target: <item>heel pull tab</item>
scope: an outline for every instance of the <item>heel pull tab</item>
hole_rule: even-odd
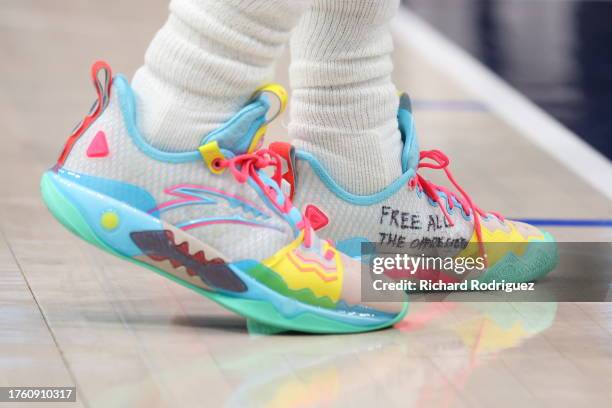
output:
[[[267,96],[272,95],[277,103],[275,107],[271,108],[271,115],[267,116],[265,123],[267,125],[275,119],[281,114],[285,111],[287,104],[288,100],[288,96],[287,92],[285,88],[279,84],[274,83],[270,83],[262,86],[256,90],[252,97],[251,96],[251,101],[256,99],[263,95]]]
[[[109,64],[104,61],[95,61],[91,67],[91,78],[97,93],[97,99],[92,106],[89,112],[81,122],[76,126],[67,140],[56,164],[55,168],[61,167],[64,163],[77,140],[84,132],[100,115],[109,104],[112,82],[112,70]]]
[[[291,144],[283,142],[275,142],[270,144],[269,149],[281,156],[281,157],[286,163],[287,167],[287,171],[282,175],[283,179],[287,181],[290,186],[290,190],[289,199],[293,201],[295,190],[296,177],[295,170],[295,154],[293,146]]]

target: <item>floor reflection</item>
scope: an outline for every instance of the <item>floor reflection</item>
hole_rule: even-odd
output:
[[[269,335],[238,333],[206,336],[209,354],[195,356],[190,363],[173,365],[171,370],[161,371],[158,377],[112,389],[98,397],[107,407],[110,401],[130,401],[131,406],[157,406],[145,392],[166,383],[179,383],[190,392],[200,389],[207,405],[286,407],[315,407],[336,405],[341,401],[343,406],[428,406],[447,407],[464,405],[462,391],[478,371],[484,369],[504,352],[521,347],[527,340],[545,332],[554,321],[557,310],[557,303],[509,303],[489,302],[467,303],[417,303],[411,305],[411,310],[406,319],[392,329],[367,334],[327,336],[289,334]]]
[[[504,350],[519,347],[524,341],[545,331],[553,323],[557,309],[557,303],[449,303],[416,303],[407,318],[393,330],[355,336],[293,337],[282,336],[254,338],[250,348],[234,359],[221,362],[221,368],[240,380],[236,393],[229,401],[230,406],[242,406],[254,403],[269,406],[324,406],[333,401],[341,400],[348,406],[381,403],[397,406],[423,405],[450,406],[460,397],[458,391],[469,381],[472,374]],[[435,364],[435,358],[443,358],[448,362],[442,367]]]

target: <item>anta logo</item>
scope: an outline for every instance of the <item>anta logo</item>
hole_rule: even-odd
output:
[[[219,216],[209,215],[215,211],[208,211],[209,216],[187,220],[174,225],[178,228],[185,230],[217,224],[236,224],[280,230],[280,228],[269,222],[271,218],[269,214],[254,203],[242,197],[213,188],[200,185],[180,184],[169,187],[163,191],[173,198],[160,204],[147,212],[153,215],[158,216],[163,213],[187,206],[203,205],[208,206],[227,206],[236,210],[236,214],[226,215],[227,211],[219,212]]]

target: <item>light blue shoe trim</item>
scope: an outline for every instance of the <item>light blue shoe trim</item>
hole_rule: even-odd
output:
[[[202,160],[200,152],[197,150],[186,152],[166,152],[158,149],[149,144],[140,133],[136,124],[135,96],[127,80],[123,75],[119,74],[114,77],[113,82],[113,90],[118,92],[120,106],[128,133],[136,146],[146,155],[158,161],[173,163],[184,163]]]
[[[399,190],[403,184],[407,183],[416,173],[420,155],[412,113],[410,111],[410,105],[409,98],[404,94],[401,99],[402,103],[398,112],[398,119],[399,127],[404,145],[404,149],[402,155],[402,166],[404,174],[397,179],[385,189],[375,194],[367,196],[361,196],[353,194],[345,190],[335,182],[324,167],[312,154],[303,151],[297,150],[295,154],[297,159],[307,161],[315,173],[327,187],[331,191],[340,198],[352,204],[364,206],[372,205],[384,200],[392,195]],[[462,217],[467,221],[471,221],[473,217],[465,215],[465,210],[453,196],[453,202],[455,206],[460,208]],[[445,199],[449,213],[453,213],[448,204],[448,199],[442,191],[438,193]],[[428,201],[431,206],[436,207],[439,205],[428,197]],[[423,194],[417,189],[420,198]]]
[[[362,256],[362,244],[372,244],[367,238],[363,237],[351,237],[335,243],[336,248],[340,251],[352,258],[356,259],[360,259]]]
[[[49,177],[59,192],[65,196],[79,211],[86,222],[100,240],[113,249],[127,256],[132,256],[142,255],[142,251],[131,240],[130,233],[135,231],[152,230],[162,230],[162,224],[160,220],[122,201],[106,196],[74,182],[74,180],[66,178],[58,173],[49,172]],[[110,230],[104,228],[100,220],[104,213],[114,213],[118,219],[118,226]]]
[[[63,178],[116,200],[124,202],[132,207],[144,212],[148,212],[157,206],[156,202],[150,193],[138,186],[115,180],[87,175],[60,168],[57,172]],[[149,214],[159,219],[159,213],[157,211]]]
[[[260,127],[265,123],[265,116],[269,107],[269,103],[263,95],[262,97],[246,106],[225,124],[213,132],[205,140],[218,140],[222,151],[226,157],[233,157],[235,153],[229,154],[230,149],[241,154],[246,151],[251,142],[252,138]],[[114,76],[113,83],[113,90],[118,92],[120,106],[128,133],[134,143],[141,152],[157,161],[173,163],[183,163],[203,160],[198,150],[183,152],[166,152],[158,149],[148,143],[137,128],[135,96],[127,80],[122,74]],[[245,140],[239,141],[240,135]],[[243,145],[247,145],[246,149],[242,150]],[[237,144],[236,148],[233,144]]]
[[[399,128],[404,144],[401,160],[402,162],[402,171],[405,172],[409,170],[416,171],[420,157],[420,153],[416,133],[413,115],[408,111],[401,108],[398,112],[398,120]]]
[[[398,178],[383,190],[371,195],[356,195],[345,190],[334,181],[327,171],[313,155],[304,151],[299,150],[295,152],[298,159],[308,162],[315,173],[331,192],[343,200],[355,205],[366,206],[372,205],[380,202],[394,195],[400,188],[405,187],[408,182],[415,174],[414,170],[410,169]]]
[[[260,99],[254,101],[248,105],[226,123],[202,139],[201,144],[203,145],[213,141],[217,141],[220,148],[230,150],[238,154],[242,154],[247,152],[256,133],[265,123],[266,119],[266,115],[270,106],[266,96],[262,95]]]

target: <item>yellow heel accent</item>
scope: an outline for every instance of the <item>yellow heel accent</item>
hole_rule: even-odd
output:
[[[497,229],[491,231],[485,225],[481,225],[482,241],[489,266],[493,266],[510,252],[519,257],[523,256],[528,247],[531,240],[539,237],[532,237],[526,238],[520,233],[512,222],[507,223],[509,230]],[[479,256],[480,247],[478,243],[476,232],[473,232],[472,236],[466,247],[457,257],[466,257],[466,258]]]
[[[279,107],[277,111],[271,117],[266,119],[266,124],[268,124],[282,113],[283,113],[286,108],[288,100],[288,94],[284,87],[278,84],[274,83],[270,83],[263,86],[257,89],[252,98],[253,100],[263,94],[272,94],[277,99],[279,103]]]
[[[220,160],[226,159],[221,151],[216,140],[205,144],[199,147],[199,151],[204,161],[207,165],[211,172],[215,174],[219,174],[223,173],[225,169],[217,166],[216,163]]]
[[[344,267],[340,253],[327,243],[324,243],[324,250],[330,249],[335,253],[332,261],[323,261],[319,255],[312,254],[301,247],[304,237],[302,232],[298,238],[288,245],[280,250],[262,263],[281,277],[290,289],[298,291],[305,288],[309,289],[318,297],[327,297],[335,303],[341,298],[344,274]]]

